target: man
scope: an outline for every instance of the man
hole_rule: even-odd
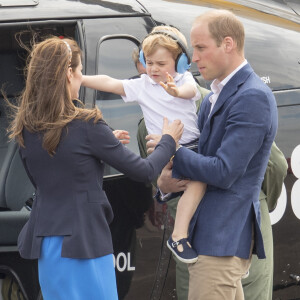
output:
[[[273,243],[272,228],[269,213],[269,211],[274,209],[281,192],[284,179],[287,173],[287,163],[283,154],[274,142],[272,145],[271,152],[268,163],[259,197],[260,202],[261,224],[261,229],[264,245],[266,255],[266,259],[259,260],[256,255],[253,255],[249,272],[250,275],[242,280],[244,296],[246,300],[272,300],[273,282]],[[187,264],[181,262],[174,257],[176,264],[176,291],[178,300],[188,300],[188,295],[189,276]],[[141,156],[146,158],[147,154],[147,145],[149,152],[153,151],[156,144],[152,135],[148,135],[143,118],[138,125],[138,143]],[[168,208],[173,218],[175,218],[177,204],[179,197],[168,201]],[[200,87],[201,94],[201,98],[198,102],[202,102],[202,98],[208,91]],[[151,141],[146,144],[145,136]],[[175,189],[178,187],[175,184]]]
[[[202,299],[209,300],[219,299],[234,300],[244,299],[241,279],[248,271],[253,251],[260,259],[265,257],[260,227],[259,194],[271,147],[277,128],[277,112],[276,103],[271,91],[254,72],[244,57],[244,29],[242,24],[231,12],[222,10],[212,10],[195,19],[191,32],[191,42],[194,49],[193,59],[205,80],[213,80],[211,87],[213,92],[206,97],[201,105],[198,122],[200,131],[199,154],[195,153],[183,147],[179,148],[173,161],[173,176],[177,178],[188,178],[208,183],[207,190],[190,224],[190,240],[198,255],[198,261],[190,266],[189,299],[194,300]],[[167,188],[172,179],[170,175],[170,165],[168,165],[158,180],[158,185],[163,193],[175,192]]]

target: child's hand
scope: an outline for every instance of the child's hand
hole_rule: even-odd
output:
[[[166,74],[167,76],[167,82],[165,85],[161,80],[160,84],[166,91],[169,94],[175,97],[179,97],[179,90],[175,84],[173,77],[167,72]]]
[[[123,144],[128,144],[130,143],[130,139],[129,132],[124,130],[114,130],[113,133],[118,140]]]
[[[147,154],[151,154],[154,150],[157,145],[160,141],[162,136],[158,134],[150,134],[145,137],[146,141],[147,139],[146,146],[147,150]]]

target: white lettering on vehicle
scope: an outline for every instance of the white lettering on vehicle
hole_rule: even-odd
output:
[[[265,76],[261,77],[261,80],[266,84],[270,84],[271,82],[270,77],[268,76]]]
[[[300,145],[298,145],[293,151],[291,157],[291,166],[293,173],[297,179],[292,188],[291,193],[291,203],[292,209],[295,215],[299,220],[300,218],[300,179],[299,181],[300,175]],[[283,186],[281,194],[278,200],[276,208],[270,213],[271,224],[273,225],[277,223],[281,219],[285,212],[287,204],[287,193],[284,183]]]
[[[135,271],[135,267],[133,266],[131,266],[131,254],[129,251],[126,255],[124,252],[119,252],[117,256],[113,255],[114,263],[114,267],[120,272],[124,272],[125,270],[130,271]]]
[[[277,203],[276,207],[270,214],[271,223],[272,225],[277,223],[283,216],[285,212],[287,203],[287,195],[285,186],[283,183],[281,194],[277,201]]]
[[[300,194],[300,179],[299,181],[300,175],[300,145],[298,145],[294,150],[292,153],[291,158],[291,166],[293,173],[297,179],[297,180],[294,184],[291,193],[291,205],[294,213],[297,218],[300,219],[300,200],[299,202]]]

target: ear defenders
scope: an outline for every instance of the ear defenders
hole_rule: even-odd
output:
[[[172,32],[166,31],[167,30],[162,30],[160,31],[156,31],[151,33],[144,38],[146,38],[151,35],[158,34],[163,34],[175,40],[182,50],[182,53],[178,55],[178,56],[175,61],[175,68],[176,72],[181,73],[183,73],[191,67],[191,63],[186,46],[180,38]],[[142,48],[139,53],[139,60],[146,69],[146,63],[144,54]]]

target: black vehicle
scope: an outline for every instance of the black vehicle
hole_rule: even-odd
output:
[[[289,163],[289,169],[282,194],[275,209],[271,214],[273,226],[275,263],[274,278],[274,299],[300,299],[300,182],[300,151],[298,146],[300,130],[300,6],[297,0],[210,1],[190,0],[175,1],[154,0],[148,1],[52,0],[0,0],[0,83],[12,103],[24,88],[24,70],[27,53],[17,40],[30,47],[33,35],[37,41],[51,35],[75,38],[83,51],[83,74],[107,74],[120,79],[135,77],[137,73],[132,57],[132,52],[155,25],[166,24],[175,26],[183,32],[189,41],[189,32],[194,18],[209,8],[223,8],[233,10],[241,19],[246,29],[246,57],[256,72],[273,91],[277,101],[279,117],[279,125],[276,143],[285,155]],[[111,227],[115,252],[115,262],[119,299],[176,299],[175,280],[175,266],[165,242],[172,229],[172,218],[167,214],[166,206],[153,202],[151,186],[132,181],[107,165],[104,182],[104,188],[113,208],[115,217]],[[14,279],[24,299],[35,300],[41,298],[37,272],[37,262],[21,259],[17,250],[17,236],[30,214],[30,203],[34,198],[34,190],[23,168],[15,143],[8,141],[6,130],[9,120],[9,111],[0,95],[0,285],[8,278]],[[138,104],[124,104],[119,95],[97,92],[82,87],[79,98],[89,107],[96,105],[102,110],[105,119],[113,129],[127,129],[131,135],[130,149],[139,154],[136,138],[137,128],[142,114]],[[195,66],[190,70],[203,87],[209,88],[209,83],[203,80]]]

